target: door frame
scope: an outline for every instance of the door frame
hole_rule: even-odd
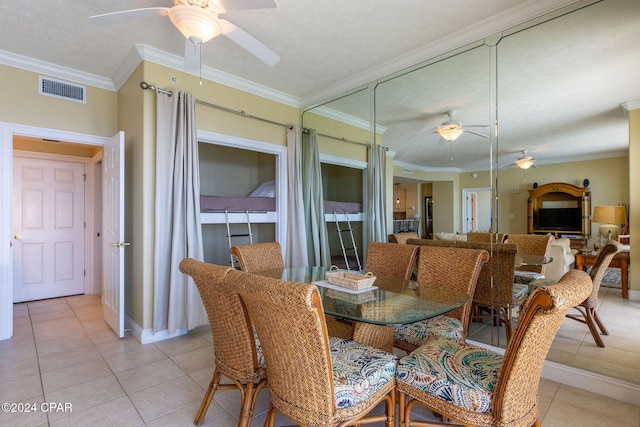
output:
[[[466,219],[467,211],[472,207],[468,206],[467,197],[471,196],[471,194],[477,194],[480,192],[492,191],[492,187],[481,187],[479,188],[468,188],[462,189],[462,210],[461,208],[462,216],[462,223],[463,233],[469,232],[468,225]],[[477,219],[478,213],[476,208],[476,212],[474,212],[477,224]]]
[[[13,184],[12,176],[13,172],[13,137],[22,136],[62,141],[87,145],[102,146],[111,138],[101,136],[19,124],[0,122],[0,200],[12,200]],[[13,335],[13,261],[11,232],[12,226],[12,203],[0,204],[0,340],[7,339]],[[99,161],[94,156],[91,161]],[[92,229],[88,224],[87,228]]]

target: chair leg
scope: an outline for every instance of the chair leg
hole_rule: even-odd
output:
[[[596,322],[593,315],[594,311],[590,308],[586,308],[585,313],[585,317],[586,323],[597,346],[600,347],[605,347],[605,346],[596,327]]]
[[[264,425],[264,427],[273,427],[275,423],[276,413],[275,407],[273,406],[272,402],[270,402],[267,414]]]
[[[238,427],[249,427],[251,424],[256,400],[259,393],[266,384],[266,378],[257,383],[249,383],[244,386],[238,383],[238,386],[241,390],[243,397],[241,410],[238,425]]]
[[[217,367],[214,370],[209,386],[205,394],[199,409],[194,420],[194,425],[200,425],[202,422],[207,412],[216,389],[218,385],[220,380],[221,374]]]
[[[596,323],[600,329],[601,333],[604,335],[609,335],[608,331],[602,322],[602,321],[598,314],[597,310],[594,308],[588,309],[592,311],[592,316]]]

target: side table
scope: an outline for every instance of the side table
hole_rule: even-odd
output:
[[[620,268],[621,272],[621,280],[622,298],[628,299],[628,277],[629,251],[622,251],[616,254],[609,265],[609,267]],[[575,256],[575,268],[586,271],[588,267],[592,266],[598,256],[590,253],[577,253]]]

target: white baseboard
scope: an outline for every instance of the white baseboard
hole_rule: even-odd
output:
[[[154,333],[152,329],[144,329],[142,328],[128,316],[125,315],[125,329],[131,333],[141,344],[147,344],[164,340],[186,334],[188,331],[185,329],[178,329],[175,333],[171,334],[166,330],[161,331]]]
[[[550,361],[545,361],[542,374],[542,377],[559,383],[598,394],[617,400],[638,406],[640,406],[640,385],[617,379]],[[500,354],[504,354],[504,349],[475,341],[467,340],[468,343],[482,347],[487,348]]]

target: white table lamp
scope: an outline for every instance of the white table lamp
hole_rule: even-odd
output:
[[[609,240],[616,240],[619,232],[619,224],[623,224],[626,223],[626,214],[624,206],[595,206],[593,214],[592,221],[597,223],[601,223],[599,230],[599,246],[601,247]]]

